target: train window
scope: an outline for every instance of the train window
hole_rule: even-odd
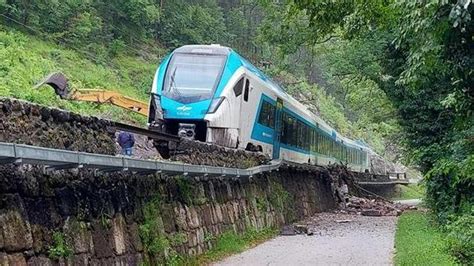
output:
[[[259,116],[258,123],[259,123],[270,128],[274,128],[275,114],[275,106],[270,103],[266,101],[263,101]]]
[[[241,78],[236,84],[233,89],[234,93],[236,97],[240,96],[242,93],[243,88],[244,78]]]
[[[289,118],[289,144],[293,146],[297,146],[297,122],[295,118],[291,116]]]
[[[247,102],[249,98],[249,94],[250,84],[248,79],[246,79],[244,94],[244,101],[246,101]]]
[[[281,142],[285,144],[288,144],[288,135],[289,131],[288,126],[289,126],[288,121],[288,115],[284,112],[283,111],[282,118],[282,123],[281,138]]]

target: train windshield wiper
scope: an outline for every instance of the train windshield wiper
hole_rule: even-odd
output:
[[[170,91],[173,95],[177,95],[180,98],[182,98],[182,95],[178,88],[177,88],[175,80],[175,76],[177,69],[176,67],[170,77]]]

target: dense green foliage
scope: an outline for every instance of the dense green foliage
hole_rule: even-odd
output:
[[[445,240],[446,236],[435,227],[430,217],[427,213],[419,212],[405,212],[399,217],[395,238],[395,247],[396,251],[394,261],[396,265],[456,265],[454,258],[447,251],[447,244]]]
[[[304,28],[293,46],[283,42],[280,46],[284,53],[290,54],[301,47],[311,48],[319,41],[324,42],[339,38],[339,45],[347,42],[349,46],[358,47],[357,50],[345,49],[341,52],[340,60],[344,63],[335,64],[335,73],[340,75],[355,74],[355,78],[369,81],[375,87],[384,92],[397,112],[397,120],[401,127],[399,139],[405,150],[405,160],[419,166],[426,179],[427,201],[429,205],[435,212],[439,221],[444,224],[464,213],[470,213],[474,206],[474,114],[473,110],[474,98],[473,82],[474,56],[474,26],[471,18],[474,11],[474,6],[469,0],[449,1],[355,1],[347,2],[295,0],[286,2],[286,19],[276,26],[279,32],[272,35],[290,36],[299,28]],[[472,215],[465,219],[474,219]],[[365,54],[364,58],[359,56]]]

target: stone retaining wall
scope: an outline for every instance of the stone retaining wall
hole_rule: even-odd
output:
[[[0,166],[0,265],[49,265],[59,263],[79,265],[97,264],[108,265],[116,264],[127,265],[136,265],[146,260],[154,265],[177,254],[199,255],[213,246],[218,236],[227,231],[242,232],[252,229],[259,230],[270,227],[278,227],[290,221],[306,217],[314,213],[334,208],[334,202],[330,179],[326,174],[288,168],[276,172],[257,176],[247,182],[221,179],[172,177],[158,175],[142,176],[123,174],[100,174],[84,170],[71,170],[46,173],[36,166]]]

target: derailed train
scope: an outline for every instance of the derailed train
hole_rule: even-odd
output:
[[[163,60],[155,75],[151,95],[149,121],[150,129],[159,130],[189,138],[234,148],[260,151],[275,159],[282,159],[294,162],[324,165],[341,162],[348,165],[351,170],[361,172],[369,172],[369,154],[373,153],[370,148],[362,143],[343,137],[321,119],[312,113],[302,104],[286,93],[275,83],[254,66],[230,48],[217,45],[187,45],[175,50]],[[163,147],[167,144],[161,143]]]

